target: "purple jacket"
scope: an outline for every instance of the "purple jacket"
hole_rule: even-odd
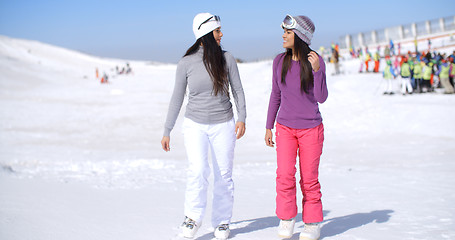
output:
[[[296,129],[306,129],[315,127],[322,123],[322,119],[317,102],[322,103],[326,101],[328,94],[326,82],[326,70],[323,58],[319,55],[320,69],[316,72],[313,71],[314,79],[314,87],[308,91],[308,95],[300,90],[300,66],[297,61],[293,61],[286,77],[286,84],[281,83],[281,75],[282,65],[284,57],[284,53],[277,55],[273,62],[272,93],[271,91],[267,117],[266,129],[273,129],[275,120],[279,123],[285,126]]]

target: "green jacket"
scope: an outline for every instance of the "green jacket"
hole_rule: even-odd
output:
[[[429,64],[425,66],[423,73],[423,79],[425,80],[429,80],[431,79],[432,69],[432,65],[434,64],[430,63]]]
[[[375,53],[373,57],[374,59],[374,61],[379,61],[380,59],[380,55],[377,53]]]
[[[392,79],[392,76],[396,76],[392,73],[392,69],[390,65],[386,65],[385,69],[384,70],[383,75],[384,79]]]
[[[450,66],[449,64],[441,64],[440,66],[439,77],[442,78],[449,78],[449,74]]]
[[[421,79],[422,77],[422,67],[420,63],[418,63],[414,65],[414,78],[417,79]]]
[[[409,63],[405,62],[404,62],[401,67],[401,76],[404,77],[410,77],[411,71],[411,69]]]

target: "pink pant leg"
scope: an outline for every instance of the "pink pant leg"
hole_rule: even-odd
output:
[[[298,130],[297,137],[298,135],[299,148],[300,170],[300,175],[301,177],[300,184],[303,196],[302,205],[303,205],[302,216],[303,222],[308,223],[323,222],[323,217],[320,186],[318,179],[318,173],[320,158],[322,152],[324,137],[324,128],[322,123],[315,128]]]
[[[303,203],[302,218],[305,223],[321,222],[323,219],[320,186],[318,179],[319,160],[322,153],[322,148],[324,137],[324,129],[322,124],[314,128],[308,129],[293,129],[277,123],[276,130],[277,171],[276,186],[277,195],[276,200],[276,213],[279,219],[289,219],[296,216],[298,210],[296,200],[296,180],[295,176],[296,170],[295,166],[296,162],[297,152],[299,156],[300,173],[301,177],[300,184],[303,196]]]
[[[296,192],[296,180],[295,176],[296,170],[296,160],[298,145],[298,140],[294,133],[294,130],[285,126],[281,125],[277,123],[276,128],[276,149],[277,153],[276,190],[277,194],[276,199],[276,213],[278,218],[285,220],[293,218],[297,215]]]

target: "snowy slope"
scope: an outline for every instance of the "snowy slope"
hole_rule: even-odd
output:
[[[128,60],[100,58],[32,41],[0,37],[0,240],[40,239],[180,239],[178,227],[183,219],[183,205],[186,159],[180,129],[181,117],[171,135],[171,153],[162,152],[160,144],[167,107],[173,86],[176,65],[130,61],[134,75],[115,75],[113,69],[125,64]],[[455,194],[453,190],[455,165],[455,96],[436,93],[407,96],[382,96],[383,81],[380,74],[357,74],[358,62],[353,60],[341,63],[346,75],[331,76],[332,65],[328,65],[329,99],[320,105],[325,127],[325,144],[320,169],[325,219],[321,240],[455,239]],[[259,240],[276,239],[275,194],[275,150],[265,146],[263,141],[266,112],[271,86],[271,61],[238,64],[247,100],[247,134],[237,142],[234,174],[236,187],[231,239]],[[209,206],[204,223],[197,236],[199,240],[212,239]],[[110,75],[110,84],[101,84],[95,75],[95,68]],[[302,223],[300,219],[293,239],[297,239]]]

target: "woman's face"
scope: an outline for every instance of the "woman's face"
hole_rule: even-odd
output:
[[[283,48],[288,48],[293,49],[294,47],[294,35],[295,35],[293,31],[289,29],[284,29],[284,34],[282,35],[283,41]]]
[[[221,42],[221,38],[223,37],[223,33],[221,31],[221,27],[219,27],[214,30],[213,31],[213,35],[218,45],[220,46]]]

